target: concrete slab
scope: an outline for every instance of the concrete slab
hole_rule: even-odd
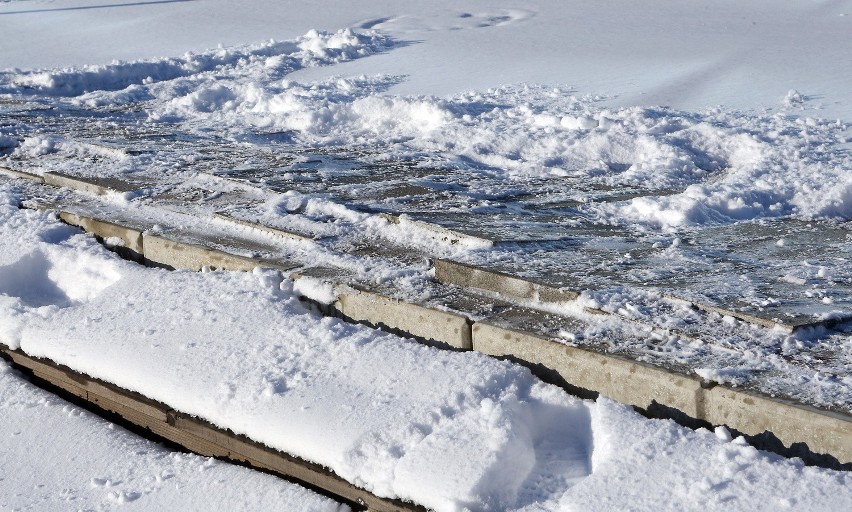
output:
[[[234,216],[226,212],[215,212],[212,217],[237,225],[250,228],[288,240],[301,241],[313,241],[315,238],[309,235],[281,228],[273,227],[261,224],[257,222],[243,219]]]
[[[554,371],[572,386],[609,397],[615,400],[647,410],[656,403],[679,411],[693,418],[702,418],[704,414],[703,392],[700,379],[678,374],[611,354],[605,354],[567,345],[551,339],[483,322],[477,322],[472,327],[472,341],[474,350],[493,356],[509,358],[533,367],[538,366]]]
[[[730,316],[751,324],[772,328],[776,328],[791,333],[804,329],[821,326],[829,328],[852,320],[852,312],[844,312],[822,319],[814,319],[814,315],[799,314],[781,315],[773,315],[771,309],[762,315],[752,314],[727,307],[722,307],[697,301],[684,299],[670,294],[670,297],[680,300],[686,300],[698,309],[709,312],[714,312],[721,315]]]
[[[546,302],[562,302],[576,299],[579,293],[575,291],[562,289],[504,273],[485,269],[443,259],[436,259],[434,263],[436,279],[443,283],[484,290],[519,299]]]
[[[107,221],[93,218],[66,211],[62,211],[59,215],[62,220],[71,225],[80,227],[86,231],[104,239],[112,238],[116,237],[122,240],[126,249],[134,253],[141,258],[144,253],[143,248],[143,231],[135,229]]]
[[[490,247],[494,245],[493,241],[488,239],[451,230],[438,225],[412,219],[407,216],[403,216],[386,213],[381,213],[380,216],[392,224],[406,224],[415,228],[422,230],[436,240],[444,242],[453,245],[461,243],[484,247]]]
[[[43,174],[44,184],[58,187],[62,187],[85,192],[97,195],[105,195],[111,193],[116,193],[120,194],[133,191],[141,188],[142,184],[136,184],[123,180],[115,178],[85,177],[74,176],[54,171]]]
[[[23,171],[15,170],[4,166],[0,166],[0,174],[2,174],[14,178],[19,178],[29,180],[38,183],[44,183],[44,179],[42,176],[30,173]]]
[[[747,391],[734,389],[721,385],[705,390],[705,419],[714,425],[727,425],[745,434],[774,436],[788,448],[803,442],[811,452],[832,455],[842,464],[852,463],[852,417],[843,413],[828,411],[775,398],[771,398]]]
[[[367,291],[348,289],[341,290],[338,300],[333,306],[346,318],[425,339],[444,343],[454,348],[467,350],[471,349],[471,333],[469,320],[462,315],[405,302]]]
[[[260,258],[241,256],[205,246],[177,240],[156,234],[150,233],[143,233],[143,240],[145,261],[153,266],[161,266],[174,269],[184,269],[199,271],[205,267],[219,270],[250,271],[256,268],[270,268],[285,271],[297,268],[299,265],[284,260]]]

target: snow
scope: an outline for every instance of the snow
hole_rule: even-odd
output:
[[[599,2],[536,0],[519,4],[502,0],[474,0],[459,6],[442,2],[354,2],[330,1],[319,5],[305,1],[283,3],[270,0],[183,2],[110,2],[108,6],[93,0],[81,0],[67,7],[21,1],[0,3],[0,28],[5,36],[0,68],[48,68],[102,64],[203,51],[221,44],[230,47],[252,42],[293,39],[313,28],[332,32],[344,27],[376,29],[406,43],[400,51],[379,55],[365,62],[325,70],[312,68],[293,78],[299,81],[316,81],[335,75],[391,75],[407,77],[390,88],[391,94],[448,95],[521,82],[551,85],[572,85],[583,94],[608,96],[614,106],[663,105],[692,110],[721,105],[737,110],[779,106],[791,89],[801,92],[809,106],[819,108],[823,117],[849,119],[852,106],[846,90],[852,67],[847,56],[852,50],[849,34],[852,10],[847,2],[811,2],[763,0],[744,3],[731,0],[637,3],[626,0]]]
[[[573,343],[607,346],[645,361],[688,368],[707,380],[745,386],[848,412],[850,408],[850,325],[785,332],[749,325],[730,316],[696,311],[680,298],[810,320],[842,318],[852,304],[848,259],[852,213],[850,2],[751,1],[607,2],[476,0],[461,7],[442,2],[171,1],[63,3],[40,1],[0,1],[0,164],[34,173],[57,171],[93,177],[139,178],[146,183],[139,191],[86,200],[104,214],[131,213],[164,229],[196,229],[212,236],[240,229],[275,256],[340,269],[410,300],[436,300],[427,258],[444,257],[536,278],[583,292],[575,302],[538,307],[584,320],[584,330],[565,334]],[[18,211],[18,203],[44,192],[3,182],[0,207],[0,341],[48,357],[330,468],[348,480],[381,495],[411,499],[439,510],[560,509],[711,509],[851,509],[847,474],[815,469],[758,452],[725,432],[688,431],[669,422],[645,420],[606,399],[585,403],[539,381],[518,366],[477,355],[441,352],[395,336],[317,316],[298,296],[329,304],[336,291],[320,278],[282,282],[276,273],[164,272],[124,262],[45,212]],[[209,217],[222,207],[231,214],[306,234],[311,239],[280,241]],[[590,316],[583,307],[603,309],[615,317]],[[447,228],[482,234],[460,239]],[[382,249],[364,258],[364,246]]]
[[[364,327],[317,315],[300,302],[291,282],[268,270],[249,273],[169,271],[147,268],[117,258],[88,237],[60,223],[49,213],[16,209],[14,191],[5,187],[0,257],[3,279],[0,339],[34,356],[48,358],[152,398],[286,452],[323,464],[348,480],[379,495],[409,499],[438,510],[564,509],[577,502],[656,511],[663,502],[673,509],[745,507],[771,508],[782,504],[776,496],[778,486],[796,485],[799,490],[789,504],[844,511],[852,504],[847,473],[804,467],[801,463],[763,454],[737,440],[729,442],[705,431],[692,432],[669,421],[648,420],[601,397],[597,402],[582,401],[536,379],[525,368],[478,354],[443,351]],[[12,273],[25,276],[33,287],[17,285]]]
[[[200,456],[173,451],[159,444],[142,439],[119,427],[30,384],[4,361],[0,361],[0,435],[4,440],[0,458],[3,474],[0,478],[0,507],[9,510],[133,510],[176,509],[200,511],[222,509],[247,511],[273,508],[277,510],[327,512],[350,510],[346,507],[305,489],[275,477]]]

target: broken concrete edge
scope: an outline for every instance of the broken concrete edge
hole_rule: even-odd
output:
[[[654,403],[676,409],[689,417],[717,424],[723,424],[746,433],[753,431],[745,420],[755,412],[743,409],[733,420],[714,411],[723,408],[725,397],[736,402],[744,391],[730,390],[734,394],[708,401],[707,385],[698,378],[619,356],[571,347],[545,338],[535,333],[491,325],[484,321],[475,322],[465,315],[410,303],[370,291],[355,289],[346,285],[336,285],[337,299],[322,312],[339,316],[348,321],[360,323],[423,340],[433,340],[457,350],[475,350],[492,356],[512,358],[560,374],[563,387],[583,397],[583,390],[599,393],[625,403],[646,409]],[[186,258],[171,256],[160,257],[160,263],[179,268],[195,268],[220,265],[235,270],[250,270],[263,264],[259,261],[200,246],[178,242],[143,232],[143,247],[147,256],[151,247],[164,240],[168,249],[190,253],[191,266],[186,264]],[[806,425],[784,425],[784,444],[805,442],[846,462],[852,462],[852,448],[824,446],[808,438]],[[589,374],[568,371],[552,355],[553,350],[572,352],[580,361],[593,361],[597,369]],[[769,397],[760,398],[785,412],[791,407],[817,415],[844,418],[844,428],[850,428],[849,420],[845,415]],[[497,329],[524,339],[515,343],[512,350],[502,349],[496,350],[485,342],[482,331]],[[766,414],[781,421],[788,421],[788,415],[784,412]],[[293,272],[287,278],[298,279],[300,272]],[[285,271],[299,267],[295,265],[281,270]],[[707,409],[709,403],[713,404],[713,412]],[[100,226],[90,223],[89,228]],[[727,408],[734,411],[734,404]],[[644,388],[636,382],[644,382]],[[720,390],[728,388],[716,386]]]
[[[505,273],[444,259],[435,259],[433,263],[435,271],[435,278],[440,282],[468,288],[475,288],[497,293],[501,295],[526,300],[535,300],[543,302],[564,302],[576,299],[579,295],[578,291],[561,289],[528,279],[515,276]]]
[[[59,216],[60,219],[70,225],[80,227],[85,231],[93,234],[105,240],[112,238],[117,238],[121,239],[125,248],[136,253],[140,257],[144,256],[143,237],[143,231],[118,224],[108,221],[67,211],[60,211]]]
[[[436,224],[413,219],[405,214],[398,215],[389,213],[380,213],[379,217],[384,219],[391,224],[399,225],[404,223],[426,231],[433,239],[453,245],[463,243],[483,248],[493,247],[495,243],[493,240],[464,233],[452,230]]]
[[[0,166],[0,173],[13,178],[19,178],[24,179],[35,182],[40,184],[44,184],[44,178],[40,175],[35,174],[23,171],[15,170],[4,166]]]
[[[754,436],[770,433],[787,448],[804,443],[810,452],[834,457],[840,464],[852,464],[852,416],[768,396],[755,392],[706,383],[696,376],[687,375],[612,354],[602,353],[568,345],[536,334],[477,321],[472,327],[473,349],[492,356],[506,358],[525,365],[535,372],[554,373],[581,396],[592,397],[596,393],[647,411],[656,405],[674,409],[690,418],[707,422],[712,425],[725,425],[739,432]]]
[[[249,438],[215,426],[201,419],[175,410],[167,405],[101,380],[73,370],[49,359],[32,357],[18,349],[12,349],[0,343],[0,356],[39,379],[67,392],[100,409],[117,415],[135,426],[140,427],[196,453],[244,464],[268,471],[313,489],[318,489],[340,502],[377,511],[426,511],[423,507],[395,499],[381,498],[348,482],[323,466],[268,447]]]
[[[236,225],[251,228],[281,238],[298,241],[313,241],[314,237],[281,228],[272,227],[252,221],[241,219],[233,216],[226,212],[214,212],[212,216],[216,219],[231,223]]]

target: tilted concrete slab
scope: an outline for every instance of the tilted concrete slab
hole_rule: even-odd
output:
[[[199,271],[206,267],[218,270],[250,271],[256,268],[268,268],[286,271],[300,266],[285,260],[259,258],[236,255],[217,249],[198,244],[173,239],[162,235],[150,233],[143,233],[143,240],[145,261],[154,266],[163,266],[175,269],[184,269]]]
[[[350,288],[339,293],[338,301],[333,305],[342,315],[352,320],[403,332],[419,338],[441,342],[458,349],[471,350],[471,333],[469,320],[465,316],[405,302],[367,291],[354,290]]]
[[[71,225],[80,227],[86,231],[104,239],[114,238],[118,238],[122,240],[125,248],[132,251],[141,257],[144,253],[143,246],[143,231],[122,225],[107,221],[93,218],[66,211],[62,211],[59,215],[62,220]]]
[[[484,290],[515,298],[527,300],[535,300],[543,302],[562,302],[576,299],[579,294],[575,291],[561,289],[526,279],[465,264],[437,258],[434,262],[435,272],[435,278],[442,283]]]
[[[273,227],[265,225],[252,221],[239,218],[225,212],[214,212],[213,217],[233,224],[258,230],[265,233],[285,239],[299,241],[313,241],[315,238],[309,235],[281,228]]]
[[[461,243],[484,247],[490,247],[494,245],[494,241],[488,239],[467,234],[448,229],[439,225],[412,219],[406,215],[396,215],[388,213],[383,213],[379,215],[392,224],[407,225],[421,230],[432,238],[439,241],[454,245]]]
[[[788,448],[799,443],[805,443],[811,452],[833,455],[842,464],[852,463],[852,417],[846,414],[823,410],[808,406],[720,385],[705,390],[705,420],[715,425],[728,425],[745,434],[756,435],[771,433]]]
[[[45,184],[57,187],[62,187],[85,192],[97,195],[105,195],[111,193],[116,193],[120,194],[140,189],[143,184],[136,184],[123,180],[115,178],[87,177],[74,176],[54,171],[43,173],[43,179]]]
[[[765,317],[738,311],[731,308],[717,306],[670,295],[670,297],[680,300],[685,300],[690,303],[696,308],[703,311],[717,313],[724,316],[729,316],[748,323],[765,327],[781,329],[787,332],[792,333],[802,329],[817,327],[823,327],[830,328],[842,323],[852,320],[852,312],[845,313],[820,320],[814,320],[812,316],[808,315],[801,315],[788,320],[782,320],[778,318]]]
[[[14,178],[19,178],[24,179],[38,183],[44,183],[44,178],[39,175],[23,171],[15,170],[4,166],[0,166],[0,174],[2,174]]]
[[[645,409],[649,408],[655,403],[675,409],[693,418],[701,418],[704,414],[703,394],[700,379],[670,372],[662,369],[614,355],[599,353],[569,345],[530,333],[490,324],[486,322],[477,322],[472,327],[472,341],[474,350],[493,356],[515,359],[532,366],[539,365],[556,372],[570,385],[606,396],[618,401]]]

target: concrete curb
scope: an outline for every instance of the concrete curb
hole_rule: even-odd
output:
[[[18,350],[13,350],[0,344],[0,355],[10,360],[18,367],[30,371],[34,376],[83,400],[104,411],[116,414],[125,420],[160,437],[176,443],[195,453],[247,464],[253,467],[266,470],[309,487],[320,488],[331,494],[340,501],[356,507],[361,506],[375,512],[426,511],[423,507],[398,500],[380,498],[351,484],[324,467],[266,447],[249,439],[218,428],[204,421],[174,410],[164,404],[148,399],[143,396],[75,371],[49,360],[34,358]]]
[[[338,299],[332,306],[345,318],[394,331],[400,331],[415,337],[441,342],[457,349],[470,350],[472,346],[471,337],[471,322],[466,316],[405,302],[367,291],[356,290],[346,287],[338,294]]]
[[[720,385],[704,390],[706,406],[704,419],[714,425],[729,425],[741,432],[754,436],[771,434],[786,446],[795,448],[797,444],[804,443],[813,452],[832,455],[842,464],[852,464],[852,417],[846,415],[755,393]]]
[[[559,342],[529,333],[479,322],[472,327],[473,349],[493,356],[514,359],[533,367],[540,365],[556,372],[570,384],[646,410],[657,404],[675,409],[694,419],[706,421],[713,425],[725,425],[749,435],[771,435],[788,448],[804,443],[811,452],[832,455],[842,464],[852,463],[852,417],[724,386],[706,387],[699,378],[673,372],[621,357],[569,346]]]
[[[112,193],[122,194],[138,189],[130,183],[114,178],[85,178],[66,174],[53,171],[55,172],[46,172],[43,176],[44,184],[61,188],[67,188],[90,193],[96,195],[106,195]]]
[[[144,258],[147,264],[175,269],[184,269],[199,271],[206,267],[213,269],[237,271],[251,271],[257,268],[269,268],[285,271],[297,268],[299,265],[281,260],[274,260],[239,256],[220,250],[176,240],[164,236],[143,232]]]
[[[134,252],[140,257],[143,255],[143,231],[124,226],[111,222],[80,215],[66,211],[62,211],[59,215],[60,219],[73,226],[79,227],[87,232],[92,233],[101,238],[106,239],[114,237],[120,238],[124,243],[124,247]]]
[[[468,243],[474,245],[486,247],[491,247],[495,244],[493,240],[451,230],[438,225],[422,221],[412,219],[407,216],[403,216],[386,213],[382,213],[378,215],[392,224],[397,224],[406,223],[421,229],[428,233],[436,240],[454,245],[461,243]]]
[[[802,329],[817,327],[823,327],[830,328],[836,325],[852,320],[852,314],[845,315],[840,317],[795,324],[772,320],[745,313],[739,312],[723,307],[711,305],[675,296],[669,296],[672,298],[690,303],[694,307],[700,310],[707,312],[717,313],[724,316],[729,316],[745,322],[769,328],[778,328],[790,333],[794,333]]]
[[[434,259],[435,278],[442,283],[484,290],[515,298],[526,300],[536,300],[544,302],[563,302],[576,299],[579,295],[577,291],[564,290],[500,272],[487,270],[478,267],[442,259]]]
[[[279,228],[270,227],[259,223],[237,218],[225,212],[213,212],[213,218],[214,218],[238,225],[258,230],[265,233],[285,239],[299,241],[314,241],[313,237],[299,233]]]
[[[622,357],[594,352],[586,349],[574,347],[533,334],[489,324],[485,322],[477,322],[472,329],[474,350],[493,356],[514,358],[531,365],[541,365],[556,372],[567,382],[582,389],[602,394],[620,402],[646,409],[656,403],[675,408],[693,418],[700,418],[705,415],[701,383],[699,378],[678,374]]]
[[[42,176],[22,171],[15,170],[4,166],[0,166],[0,174],[3,174],[13,178],[19,178],[24,179],[38,183],[44,184],[44,179]]]

